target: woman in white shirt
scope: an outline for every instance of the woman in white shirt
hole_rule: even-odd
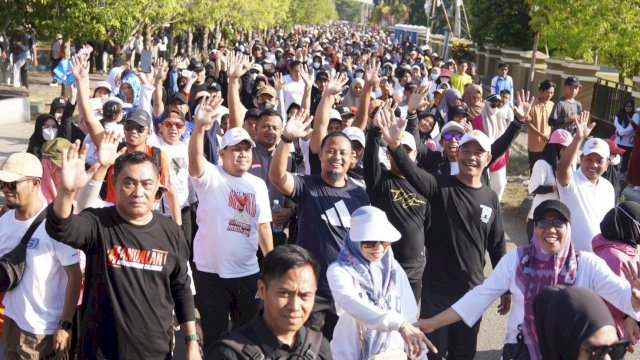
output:
[[[422,332],[410,323],[417,321],[418,311],[407,276],[394,257],[389,243],[399,240],[401,235],[389,222],[384,212],[372,206],[365,206],[356,210],[351,216],[351,227],[337,260],[328,268],[327,276],[339,318],[330,344],[334,360],[364,360],[375,359],[376,355],[393,353],[398,358],[406,359],[405,344],[408,349],[407,354],[413,357],[426,354],[424,344],[434,351],[433,346]]]
[[[557,200],[545,200],[534,211],[535,230],[531,245],[514,249],[507,253],[500,261],[491,275],[483,283],[470,291],[450,308],[431,318],[418,320],[419,327],[427,333],[461,320],[472,327],[492,303],[508,290],[512,295],[512,308],[507,324],[507,331],[503,353],[503,359],[513,359],[516,352],[520,355],[516,359],[541,359],[533,310],[533,302],[537,294],[548,286],[560,285],[565,286],[582,286],[590,289],[626,314],[638,319],[640,307],[640,281],[634,272],[625,271],[628,282],[614,274],[603,260],[591,253],[575,251],[571,240],[570,211],[564,204]]]
[[[563,129],[557,129],[550,135],[548,143],[545,146],[541,158],[535,162],[531,172],[531,175],[528,186],[528,190],[529,194],[534,195],[533,201],[530,209],[528,213],[527,224],[527,234],[530,243],[533,234],[534,225],[533,222],[533,214],[536,208],[541,202],[551,199],[559,200],[556,182],[556,171],[557,163],[563,150],[570,144],[573,138],[569,132]]]
[[[622,155],[622,160],[620,168],[620,172],[624,174],[626,173],[630,157],[634,142],[634,129],[632,124],[632,120],[634,113],[635,105],[634,100],[630,99],[625,102],[624,108],[619,111],[614,118],[614,125],[616,129],[615,144],[627,151]]]

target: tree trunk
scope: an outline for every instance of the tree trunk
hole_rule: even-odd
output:
[[[192,56],[193,46],[192,41],[193,43],[193,32],[190,28],[188,32],[187,43],[187,53],[190,59]]]
[[[152,44],[152,32],[149,24],[148,23],[144,25],[143,29],[144,35],[143,39],[144,39],[143,49],[146,50],[151,50]]]
[[[168,40],[167,49],[167,55],[166,55],[169,62],[170,64],[174,57],[174,43],[173,28],[173,24],[170,24],[167,35]]]
[[[201,60],[204,62],[208,61],[209,57],[209,40],[210,28],[207,26],[205,26],[203,36],[203,56],[206,57]]]
[[[539,30],[538,31],[534,33],[534,38],[532,50],[531,60],[528,79],[527,84],[527,89],[528,91],[532,91],[533,83],[535,75],[535,71],[536,59],[538,45],[540,34]]]

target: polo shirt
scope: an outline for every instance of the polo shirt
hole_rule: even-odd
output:
[[[580,168],[574,171],[572,181],[566,186],[557,185],[560,199],[571,211],[571,239],[576,249],[584,251],[593,252],[591,243],[594,236],[600,233],[600,223],[607,212],[615,206],[614,189],[610,182],[602,177],[599,178],[597,184],[593,184],[584,174]]]

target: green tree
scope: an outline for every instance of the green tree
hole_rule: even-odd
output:
[[[303,0],[291,0],[289,4],[288,16],[287,16],[289,24],[319,24],[328,22],[328,21],[337,19],[338,17],[334,0],[313,1]]]
[[[472,40],[480,45],[489,44],[496,46],[513,47],[523,49],[531,49],[533,38],[533,32],[530,26],[529,6],[526,0],[505,0],[497,2],[494,0],[469,0],[465,3],[467,6]]]
[[[360,22],[361,6],[361,2],[354,0],[336,0],[336,10],[339,15],[340,20],[355,22]]]

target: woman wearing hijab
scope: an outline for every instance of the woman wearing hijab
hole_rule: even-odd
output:
[[[557,163],[563,150],[570,144],[573,138],[569,132],[563,129],[557,129],[551,134],[548,142],[544,147],[541,158],[534,164],[528,186],[528,191],[530,195],[534,195],[532,204],[528,214],[527,223],[527,235],[530,242],[533,235],[534,224],[533,221],[533,214],[537,206],[545,200],[554,199],[559,200],[556,183],[556,173]]]
[[[441,128],[450,120],[447,115],[451,109],[457,106],[460,106],[462,102],[462,98],[460,93],[456,88],[451,88],[445,92],[443,97],[439,104],[438,109],[436,113],[436,120],[440,128]]]
[[[634,142],[634,129],[632,125],[632,119],[634,112],[635,105],[634,100],[630,99],[625,102],[624,107],[620,110],[614,118],[614,125],[616,129],[615,143],[619,147],[626,150],[622,157],[620,168],[620,172],[624,174],[626,173]]]
[[[362,93],[362,90],[364,86],[364,80],[361,78],[354,78],[352,82],[349,90],[346,95],[342,101],[342,106],[349,106],[349,107],[353,106],[357,107],[359,104],[359,99]]]
[[[125,70],[122,74],[121,84],[118,95],[123,101],[125,103],[132,105],[131,111],[137,109],[140,100],[141,90],[141,84],[139,79],[137,75],[129,70]]]
[[[433,351],[436,351],[421,331],[411,325],[417,319],[418,309],[407,276],[393,256],[390,244],[400,239],[401,235],[391,224],[382,210],[372,206],[365,206],[358,209],[352,214],[350,230],[345,238],[343,247],[337,259],[327,270],[327,276],[339,318],[334,331],[334,337],[330,344],[334,360],[368,360],[378,354],[395,355],[397,359],[422,355],[426,353],[424,343]],[[408,351],[405,355],[405,344]]]
[[[640,261],[640,255],[636,246],[640,240],[640,204],[630,201],[621,202],[616,208],[611,209],[604,217],[600,225],[601,233],[595,236],[592,241],[594,253],[604,260],[614,273],[623,278],[622,264],[629,262],[635,263]],[[607,303],[615,322],[620,337],[624,337],[624,324],[625,314],[621,312],[612,305]]]
[[[508,320],[503,359],[527,359],[538,360],[542,359],[533,310],[533,302],[537,294],[547,287],[557,285],[568,286],[577,286],[589,288],[620,310],[637,320],[640,313],[640,281],[634,271],[629,271],[625,268],[626,281],[615,275],[602,259],[589,252],[576,252],[571,239],[570,210],[558,200],[546,200],[539,205],[534,212],[535,231],[530,245],[511,250],[501,259],[491,275],[480,285],[471,290],[450,308],[431,318],[418,320],[419,327],[427,333],[461,320],[469,326],[473,326],[492,303],[505,292],[510,291],[512,295],[512,302]]]
[[[482,86],[472,84],[467,86],[462,96],[462,101],[467,105],[467,109],[469,116],[473,119],[480,115],[484,107],[483,95]]]
[[[540,352],[543,359],[548,360],[575,359],[580,360],[597,359],[623,360],[628,341],[618,341],[611,315],[606,311],[606,307],[602,299],[595,293],[589,289],[578,287],[569,287],[565,288],[554,286],[542,290],[536,297],[533,305],[535,321],[540,347]]]
[[[42,158],[42,146],[47,141],[55,139],[58,135],[59,124],[54,116],[50,114],[41,114],[36,118],[33,132],[29,140],[27,151],[40,159]]]

